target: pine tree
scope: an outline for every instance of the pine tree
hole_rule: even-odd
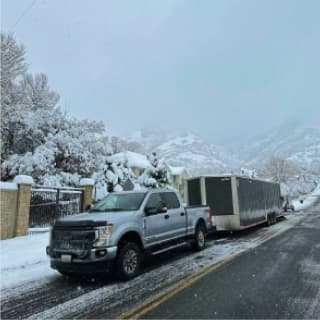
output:
[[[139,177],[139,183],[144,186],[150,188],[162,188],[166,187],[170,185],[170,178],[169,173],[163,161],[159,161],[155,152],[153,152],[148,158],[150,162],[151,166],[145,170],[143,174]]]

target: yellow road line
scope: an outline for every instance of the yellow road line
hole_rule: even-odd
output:
[[[165,289],[147,299],[142,303],[119,315],[116,319],[120,320],[127,319],[137,319],[155,308],[166,301],[171,298],[179,292],[195,283],[209,273],[217,269],[232,260],[237,256],[243,253],[243,251],[239,251],[241,252],[233,253],[224,259],[217,263],[204,268],[197,272],[190,275]],[[258,246],[270,240],[287,231],[292,228],[290,228],[283,230],[279,230],[273,234],[267,235],[260,239],[261,241]],[[299,219],[294,225],[294,226],[298,224],[301,220]]]
[[[182,279],[178,282],[161,291],[161,292],[145,300],[143,303],[136,306],[131,309],[130,310],[119,315],[116,319],[120,320],[125,319],[137,319],[155,308],[174,296],[181,291],[190,286],[202,278],[209,273],[217,269],[223,265],[234,259],[239,253],[234,253],[223,260],[213,265],[204,268],[197,273],[189,275],[188,277]]]

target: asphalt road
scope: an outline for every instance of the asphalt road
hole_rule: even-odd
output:
[[[240,233],[224,234],[210,238],[204,251],[194,252],[187,246],[147,259],[143,274],[128,282],[118,282],[111,274],[93,278],[66,278],[54,273],[49,277],[1,290],[1,319],[29,318],[34,319],[110,319],[126,313],[148,299],[155,297],[164,290],[168,290],[189,278],[193,279],[204,269],[211,266],[215,267],[217,262],[222,261],[234,252],[241,254],[230,263],[226,264],[148,313],[144,312],[142,317],[157,318],[226,318],[291,317],[300,318],[304,315],[320,315],[318,301],[320,301],[319,285],[319,251],[320,235],[319,208],[315,212],[307,214],[292,213],[291,219],[287,219],[269,228],[254,228]],[[296,225],[302,218],[304,222],[293,229],[286,230]],[[267,312],[278,311],[277,316]],[[272,241],[268,238],[277,236]],[[318,295],[317,302],[314,298]]]
[[[212,272],[147,313],[140,314],[141,318],[157,319],[161,318],[172,319],[201,318],[256,319],[260,318],[279,319],[320,319],[320,207],[318,206],[301,222],[295,227],[254,249],[247,251],[230,262]]]

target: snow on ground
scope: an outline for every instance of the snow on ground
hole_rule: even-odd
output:
[[[18,237],[11,239],[1,240],[0,244],[1,252],[0,256],[1,266],[1,289],[22,283],[45,277],[56,273],[49,266],[49,261],[46,255],[46,247],[49,241],[49,232],[38,234],[34,234]]]
[[[304,210],[313,205],[320,196],[320,185],[318,185],[311,193],[304,198],[298,199],[293,200],[292,203],[296,211]],[[303,201],[301,204],[300,200],[304,200]]]
[[[120,313],[125,311],[131,306],[123,303],[123,301],[130,301],[133,305],[139,302],[141,298],[147,296],[180,280],[191,274],[198,272],[204,267],[208,267],[221,261],[232,255],[237,255],[254,248],[266,241],[282,233],[296,225],[304,216],[303,212],[298,213],[290,213],[287,220],[279,223],[268,228],[260,228],[242,237],[230,238],[209,241],[206,250],[199,252],[193,252],[190,250],[187,255],[181,258],[159,266],[142,274],[138,277],[128,282],[117,282],[101,287],[57,305],[44,311],[33,315],[28,319],[62,319],[75,317],[80,314],[85,315],[86,310],[95,310],[97,307],[107,303],[109,310],[117,307],[124,308]]]
[[[49,267],[49,260],[46,254],[46,247],[49,242],[49,232],[42,232],[20,237],[0,241],[1,281],[1,289],[13,287],[28,282],[35,280],[45,280],[54,276],[58,273]],[[320,185],[310,195],[305,198],[303,204],[295,203],[296,208],[301,212],[293,212],[286,215],[287,220],[277,224],[269,228],[262,229],[257,232],[257,240],[243,238],[233,241],[227,241],[227,243],[223,243],[226,239],[215,240],[218,246],[214,245],[210,247],[200,254],[208,258],[213,255],[216,259],[220,260],[224,257],[234,252],[240,252],[244,250],[252,248],[262,241],[267,237],[279,234],[292,227],[304,217],[305,213],[303,210],[312,205],[320,196]],[[190,271],[199,267],[199,260],[193,261],[191,254],[188,268],[186,266],[183,272]],[[207,262],[212,264],[213,260],[210,258]],[[185,264],[189,258],[186,258],[184,262]]]

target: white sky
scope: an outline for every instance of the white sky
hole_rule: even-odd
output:
[[[45,72],[48,76],[51,87],[60,94],[62,107],[77,117],[103,120],[114,133],[125,135],[140,128],[164,128],[170,130],[189,128],[214,142],[233,141],[249,137],[287,121],[300,120],[306,125],[320,126],[320,40],[320,0],[260,0],[189,0],[123,0],[2,0],[2,31],[13,31],[18,41],[25,45],[31,72]]]

